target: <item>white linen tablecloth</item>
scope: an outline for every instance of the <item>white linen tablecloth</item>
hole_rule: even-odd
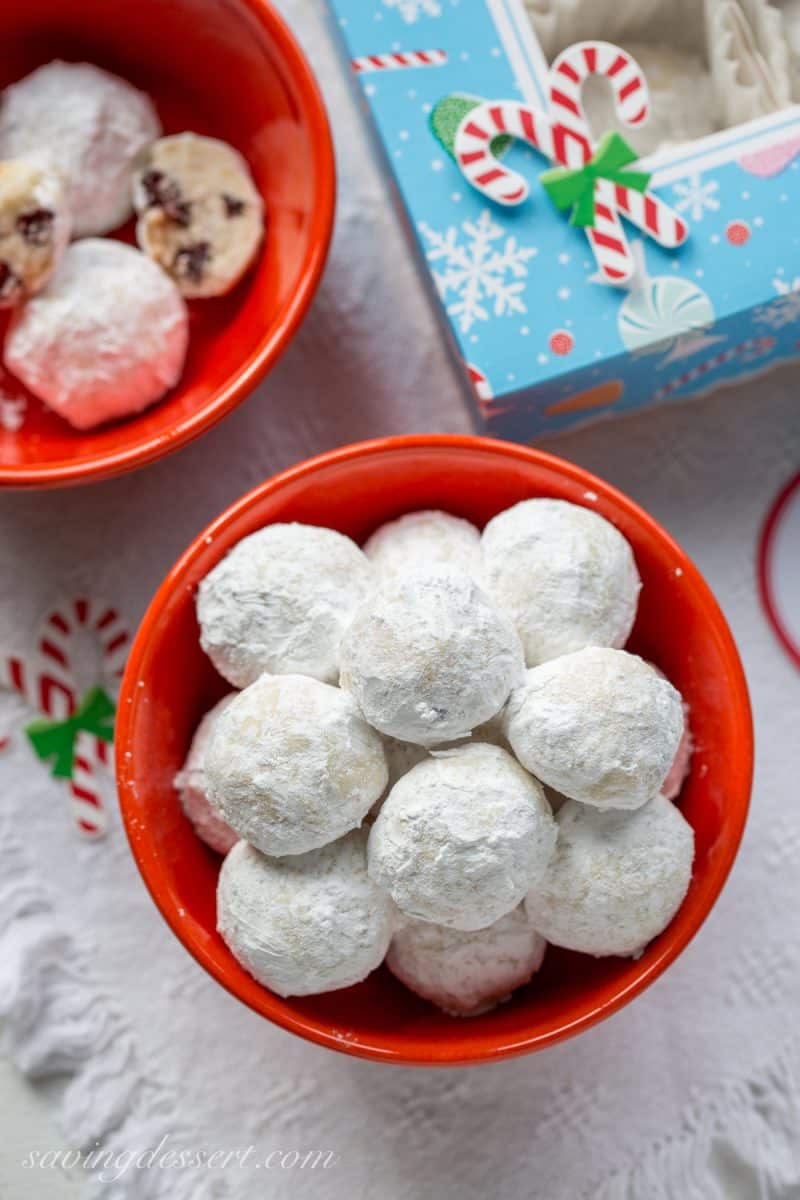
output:
[[[169,1147],[226,1151],[254,1143],[263,1159],[271,1151],[331,1151],[337,1159],[330,1167],[205,1170],[170,1169],[85,1171],[87,1194],[122,1200],[288,1197],[301,1192],[335,1200],[353,1197],[538,1200],[723,1200],[735,1180],[742,1197],[786,1197],[800,1195],[800,1081],[798,1067],[800,818],[796,769],[800,676],[776,643],[759,605],[755,580],[755,540],[769,501],[800,461],[798,373],[787,370],[734,391],[562,436],[546,447],[606,477],[653,513],[694,556],[724,607],[742,652],[754,702],[759,752],[751,818],[738,863],[717,907],[691,946],[662,979],[629,1007],[577,1039],[521,1060],[466,1071],[387,1068],[328,1052],[276,1029],[240,1005],[204,974],[168,931],[140,882],[115,811],[105,840],[82,842],[71,829],[60,789],[17,736],[3,754],[0,856],[0,1007],[9,1051],[23,1071],[38,1076],[64,1075],[55,1103],[66,1146],[124,1150]],[[137,474],[80,490],[0,497],[0,652],[30,654],[37,620],[59,598],[84,594],[114,603],[134,625],[168,567],[200,528],[240,494],[282,467],[337,444],[386,433],[469,429],[461,386],[444,350],[327,27],[323,0],[284,0],[282,6],[308,52],[327,98],[337,143],[340,199],[333,251],[318,297],[293,346],[267,380],[237,412],[193,446]]]

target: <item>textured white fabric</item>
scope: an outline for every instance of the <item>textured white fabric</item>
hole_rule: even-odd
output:
[[[105,841],[81,842],[72,831],[61,793],[19,739],[0,757],[1,813],[10,830],[0,834],[0,1015],[6,1015],[7,1042],[22,1069],[40,1076],[58,1068],[68,1076],[60,1113],[66,1144],[155,1147],[166,1131],[189,1147],[331,1149],[339,1162],[309,1180],[295,1171],[136,1172],[91,1191],[107,1200],[244,1200],[293,1198],[305,1190],[326,1200],[378,1195],[399,1200],[434,1194],[438,1200],[727,1200],[736,1176],[747,1200],[796,1197],[800,1182],[800,1069],[798,1063],[800,848],[796,761],[800,679],[767,627],[755,591],[755,540],[768,502],[798,463],[800,432],[795,373],[786,371],[738,390],[561,437],[546,447],[600,473],[646,506],[692,553],[725,607],[743,654],[753,693],[759,749],[751,820],[734,874],[706,926],[670,971],[631,1006],[581,1037],[529,1058],[471,1070],[416,1070],[374,1065],[322,1050],[274,1028],[237,1003],[200,970],[167,929],[142,886],[115,814]],[[167,568],[202,524],[269,473],[334,444],[382,433],[468,427],[458,385],[439,340],[429,331],[430,314],[325,28],[322,0],[283,0],[324,86],[337,137],[341,199],[333,253],[318,298],[291,351],[253,397],[199,443],[139,474],[82,490],[1,497],[0,514],[0,650],[28,653],[35,621],[55,599],[83,591],[117,601],[134,623]]]

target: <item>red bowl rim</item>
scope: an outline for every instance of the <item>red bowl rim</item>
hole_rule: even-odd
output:
[[[408,1066],[464,1066],[518,1056],[554,1044],[591,1027],[623,1007],[657,979],[687,946],[711,912],[737,856],[749,809],[754,757],[753,723],[747,683],[735,641],[715,597],[692,560],[653,517],[617,489],[577,465],[537,449],[474,435],[423,434],[380,438],[340,447],[309,459],[274,475],[240,498],[198,534],[159,587],[144,616],[132,646],[121,687],[115,742],[115,754],[120,808],[134,859],[156,906],[184,947],[226,990],[255,1011],[286,1030],[325,1047],[357,1057]],[[137,684],[147,645],[174,593],[185,586],[185,575],[210,538],[216,540],[258,500],[325,467],[387,452],[433,448],[488,450],[510,458],[547,467],[606,498],[658,538],[699,598],[706,618],[725,652],[734,685],[730,696],[738,717],[742,768],[740,794],[729,797],[733,825],[705,875],[703,890],[690,923],[674,932],[671,925],[662,935],[659,956],[644,965],[637,977],[602,1000],[588,1001],[584,1014],[554,1030],[529,1035],[509,1044],[472,1046],[465,1056],[458,1037],[439,1043],[434,1054],[423,1058],[361,1039],[355,1044],[344,1040],[318,1022],[288,1008],[286,1002],[263,987],[260,1006],[253,1003],[228,980],[201,946],[190,944],[185,927],[162,886],[160,858],[133,833],[136,811],[135,785],[126,777],[126,755],[131,751],[141,692]]]
[[[284,305],[278,324],[223,386],[200,407],[175,423],[168,431],[154,434],[142,441],[83,460],[65,460],[44,466],[0,463],[0,488],[51,488],[99,481],[142,467],[186,445],[215,425],[247,397],[289,345],[314,295],[325,263],[331,240],[335,208],[336,174],[332,137],[324,101],[312,70],[291,29],[268,0],[242,0],[272,35],[291,76],[304,96],[313,156],[319,181],[313,203],[309,231],[309,246],[300,271],[299,282]]]

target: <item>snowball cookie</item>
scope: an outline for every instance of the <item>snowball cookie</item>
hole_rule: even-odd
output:
[[[528,895],[525,903],[531,922],[550,943],[596,956],[637,954],[668,925],[682,903],[690,882],[694,852],[694,832],[677,808],[662,796],[658,795],[634,812],[603,811],[569,800],[557,814],[558,836],[556,850],[544,876]]]
[[[5,344],[4,364],[40,399],[77,429],[86,429],[141,410],[162,397],[178,381],[184,364],[188,338],[188,319],[184,301],[172,281],[144,255],[123,243],[106,239],[87,239],[71,243],[46,286],[14,315]]]
[[[541,966],[548,943],[534,928],[524,906],[520,905],[485,929],[465,932],[424,921],[402,920],[396,930],[385,961],[392,973],[411,990],[453,1016],[474,1016],[487,1011],[508,998],[515,989],[527,983]]]
[[[427,510],[409,513],[379,527],[364,545],[364,552],[372,561],[381,580],[401,579],[413,569],[440,569],[461,571],[480,581],[481,559],[479,530],[466,520],[438,510]]]
[[[379,586],[356,613],[344,637],[341,649],[341,686],[352,693],[369,723],[387,735],[426,746],[464,737],[500,710],[511,691],[523,678],[523,651],[513,626],[469,577],[455,573],[418,571]]]
[[[223,819],[209,800],[205,766],[205,756],[219,717],[229,705],[235,694],[230,694],[217,703],[202,719],[195,732],[185,763],[173,780],[183,809],[201,840],[220,854],[225,855],[238,840],[238,835]]]
[[[136,173],[133,188],[134,206],[138,214],[137,239],[143,250],[174,278],[183,294],[189,297],[205,297],[225,294],[237,283],[254,259],[264,234],[263,203],[244,158],[225,142],[191,133],[183,133],[156,140],[143,156]]]
[[[236,696],[217,721],[205,759],[209,799],[241,837],[269,855],[297,855],[330,842],[358,826],[385,788],[388,772],[380,736],[362,720],[351,698],[340,690],[303,675],[263,676]]]
[[[122,79],[90,64],[53,61],[5,89],[0,106],[0,159],[22,158],[55,168],[64,178],[75,237],[104,234],[124,222],[131,213],[130,180],[134,159],[162,130],[151,100]]]
[[[548,786],[573,799],[602,808],[635,809],[647,802],[662,786],[675,757],[683,733],[684,719],[681,695],[644,660],[625,651],[592,647],[550,661],[528,671],[524,685],[512,694],[505,712],[505,729],[515,755],[524,766]]]
[[[277,674],[305,674],[330,683],[338,683],[341,639],[353,613],[372,587],[372,570],[362,551],[347,537],[333,530],[295,523],[270,525],[241,540],[200,584],[197,596],[197,615],[201,632],[200,644],[222,676],[235,686],[245,687],[265,671]]]
[[[61,180],[55,173],[21,160],[0,163],[0,308],[12,305],[39,290],[51,275],[69,240],[71,221]]]
[[[361,981],[383,961],[392,933],[393,911],[390,899],[373,884],[366,871],[365,832],[356,830],[336,842],[305,854],[277,859],[264,856],[245,842],[239,842],[226,857],[220,872],[217,891],[217,929],[234,956],[257,981],[281,996],[307,995],[348,987]]]
[[[374,881],[390,894],[401,910],[412,917],[467,931],[484,928],[512,910],[542,875],[555,846],[556,828],[541,786],[499,747],[475,744],[435,754],[402,777],[388,796],[371,830],[368,847],[369,872]]]
[[[515,624],[523,644],[528,667],[590,645],[623,647],[633,626],[641,584],[630,545],[614,526],[591,510],[561,500],[535,499],[520,502],[491,520],[483,531],[484,588]]]

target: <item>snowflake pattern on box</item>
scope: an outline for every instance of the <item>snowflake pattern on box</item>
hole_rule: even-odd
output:
[[[516,237],[506,234],[502,227],[493,221],[489,210],[484,209],[476,221],[466,220],[459,227],[451,226],[441,233],[422,221],[417,228],[427,243],[426,256],[431,265],[437,288],[450,316],[456,321],[461,332],[468,333],[476,322],[527,312],[522,295],[528,273],[528,263],[538,252],[537,247],[520,245]]]
[[[779,330],[795,322],[800,322],[800,275],[789,281],[777,277],[773,279],[773,285],[778,296],[774,302],[761,306],[755,310],[755,320],[759,325],[775,330]]]
[[[422,16],[433,17],[441,17],[442,9],[439,0],[382,0],[384,6],[397,12],[407,24],[415,24]]]
[[[672,190],[675,197],[674,208],[681,213],[687,213],[692,220],[696,222],[702,220],[706,213],[714,213],[720,210],[720,200],[718,196],[719,185],[716,180],[704,180],[700,174],[695,173],[689,176],[686,180],[675,183]]]

